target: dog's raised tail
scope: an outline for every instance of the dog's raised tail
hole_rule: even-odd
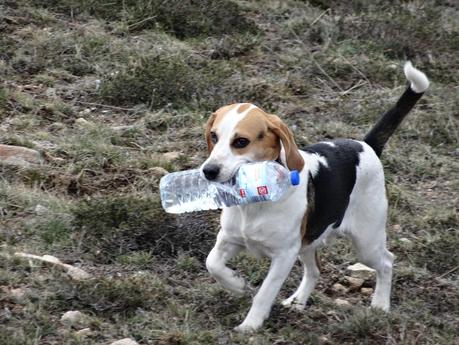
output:
[[[407,79],[410,83],[410,85],[403,94],[394,106],[385,113],[381,117],[365,137],[364,140],[367,144],[371,146],[378,156],[380,156],[385,145],[388,140],[405,117],[427,89],[429,85],[429,81],[425,74],[412,66],[411,62],[408,61],[404,67],[404,72]]]

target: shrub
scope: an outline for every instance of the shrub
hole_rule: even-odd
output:
[[[191,0],[172,0],[168,1],[158,0],[116,0],[108,2],[93,0],[55,0],[51,1],[33,0],[33,4],[44,6],[49,8],[53,7],[68,13],[86,13],[109,21],[120,20],[125,21],[130,31],[136,31],[146,29],[160,28],[180,38],[185,38],[229,34],[237,32],[253,32],[257,30],[255,24],[244,16],[240,7],[237,3],[229,0],[203,0],[199,1]]]
[[[137,198],[130,196],[120,196],[88,200],[80,203],[73,210],[74,219],[73,224],[75,231],[79,234],[84,250],[93,253],[98,260],[104,262],[111,262],[118,256],[126,254],[133,251],[146,250],[155,255],[166,257],[174,256],[181,251],[202,258],[207,254],[214,240],[215,235],[212,230],[217,228],[213,215],[197,213],[180,216],[168,214],[163,211],[158,197],[146,198]]]

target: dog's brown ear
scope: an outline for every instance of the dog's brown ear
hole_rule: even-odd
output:
[[[285,151],[286,161],[287,167],[291,170],[295,170],[302,171],[304,164],[304,160],[300,153],[296,144],[292,133],[289,128],[285,125],[279,117],[275,115],[268,115],[268,126],[270,130],[278,136],[282,143]]]
[[[210,135],[212,127],[217,115],[216,111],[215,113],[212,113],[208,120],[205,126],[205,138],[207,143],[208,153],[210,153],[211,152],[213,148],[213,144],[211,140],[211,136]]]

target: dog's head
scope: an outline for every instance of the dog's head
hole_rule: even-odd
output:
[[[279,159],[286,166],[291,170],[301,171],[305,162],[299,152],[291,132],[285,124],[277,116],[266,113],[258,107],[248,103],[224,106],[211,115],[205,127],[205,133],[209,154],[208,158],[201,167],[201,172],[206,179],[218,182],[223,182],[231,179],[240,166],[245,163]]]

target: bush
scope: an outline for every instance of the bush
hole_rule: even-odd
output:
[[[74,219],[73,224],[75,230],[79,234],[84,250],[95,255],[96,260],[104,262],[111,262],[117,257],[135,251],[146,250],[155,255],[166,257],[174,256],[183,251],[203,259],[210,249],[215,237],[213,230],[217,228],[216,219],[210,214],[197,213],[180,216],[168,214],[163,211],[158,197],[140,199],[130,196],[120,196],[88,200],[81,203],[73,210]]]
[[[167,1],[161,0],[116,0],[108,2],[93,0],[55,0],[51,1],[33,0],[33,4],[44,6],[49,8],[54,7],[67,13],[86,13],[109,21],[120,20],[125,21],[130,31],[160,28],[180,38],[185,38],[229,34],[239,32],[255,32],[257,29],[254,23],[249,20],[242,14],[242,10],[238,4],[229,0],[171,0]]]

